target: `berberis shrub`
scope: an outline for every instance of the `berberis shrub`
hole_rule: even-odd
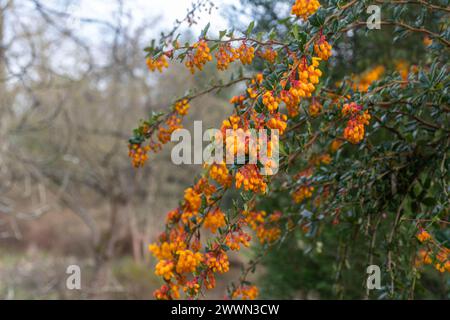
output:
[[[252,129],[279,130],[279,139],[268,140],[268,151],[278,147],[280,154],[279,169],[275,175],[261,175],[261,165],[271,170],[272,162],[206,164],[201,175],[186,189],[178,207],[168,213],[165,230],[149,248],[158,261],[155,272],[165,283],[153,293],[157,299],[198,298],[205,291],[214,288],[218,276],[229,271],[229,251],[238,251],[243,247],[253,247],[253,257],[239,279],[229,286],[228,298],[252,299],[259,296],[293,298],[297,290],[313,290],[321,297],[413,298],[419,296],[447,297],[450,267],[449,230],[449,149],[450,137],[448,52],[450,41],[448,1],[337,1],[297,0],[290,4],[290,15],[278,20],[252,22],[244,32],[224,30],[216,37],[211,36],[207,26],[194,43],[180,44],[174,33],[155,41],[146,49],[148,70],[161,72],[173,62],[182,62],[193,74],[199,72],[208,64],[216,64],[218,71],[233,69],[229,82],[218,81],[210,86],[176,98],[168,110],[153,114],[136,128],[129,142],[129,154],[135,167],[143,166],[151,153],[158,152],[176,130],[182,128],[182,119],[188,113],[191,101],[204,94],[239,84],[245,84],[245,90],[230,99],[230,113],[224,117],[221,131],[232,129],[246,132]],[[381,289],[370,291],[365,287],[366,267],[377,264],[381,269]],[[247,280],[259,263],[264,263],[266,275],[259,288]],[[366,10],[371,5],[378,5],[379,21]],[[224,205],[223,200],[227,193],[234,194],[232,205]],[[226,152],[250,151],[245,145],[238,145]]]

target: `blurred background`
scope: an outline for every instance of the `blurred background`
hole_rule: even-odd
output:
[[[202,87],[217,76],[214,65],[193,78],[185,67],[174,63],[165,74],[150,74],[146,68],[143,48],[162,32],[170,32],[175,25],[188,41],[210,21],[212,33],[228,26],[227,17],[218,13],[233,4],[232,0],[218,2],[182,0],[161,1],[135,0],[119,1],[101,0],[0,0],[0,298],[13,299],[92,298],[120,298],[149,299],[160,281],[153,273],[153,262],[146,247],[161,233],[166,212],[175,207],[201,166],[174,166],[170,160],[170,147],[151,159],[145,168],[137,170],[132,167],[127,154],[127,140],[139,122],[153,111],[164,109],[190,88]],[[196,120],[203,120],[203,127],[217,127],[229,109],[228,102],[231,93],[225,90],[194,101],[189,117],[185,120],[187,128]],[[81,266],[82,290],[66,290],[66,269],[71,263]],[[193,25],[177,23],[196,7]],[[210,297],[223,298],[225,287],[220,285]],[[231,271],[227,277],[237,276]]]

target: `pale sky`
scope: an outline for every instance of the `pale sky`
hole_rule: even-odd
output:
[[[170,30],[176,19],[180,19],[185,18],[188,8],[191,8],[192,0],[124,0],[125,12],[130,12],[133,17],[132,25],[137,26],[146,21],[150,22],[157,17],[161,17],[157,24],[158,30],[154,30],[155,36],[164,30]],[[76,17],[92,18],[106,20],[113,19],[115,10],[117,9],[115,2],[110,0],[79,0],[70,7],[70,13]],[[228,25],[227,21],[222,14],[226,6],[233,4],[238,5],[240,0],[214,0],[213,2],[218,9],[213,9],[211,15],[206,12],[201,12],[199,15],[198,25],[193,26],[193,31],[197,33],[209,22],[211,31],[216,31],[225,29]]]

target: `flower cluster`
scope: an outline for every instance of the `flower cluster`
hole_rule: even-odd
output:
[[[209,169],[209,176],[223,187],[228,187],[230,186],[232,181],[232,177],[230,174],[226,164],[223,162],[219,164],[213,163]]]
[[[416,236],[420,242],[427,245],[426,249],[421,248],[418,253],[415,260],[415,266],[418,267],[422,266],[423,264],[428,265],[434,264],[435,269],[441,273],[446,272],[450,272],[450,249],[444,246],[439,245],[435,243],[432,236],[426,231],[422,229]]]
[[[241,286],[234,291],[232,295],[232,298],[237,299],[235,298],[239,298],[243,300],[253,300],[257,298],[259,294],[259,289],[255,286]]]
[[[236,182],[235,183],[237,189],[243,188],[246,191],[252,191],[256,193],[265,193],[266,191],[267,185],[265,181],[263,176],[261,175],[257,166],[252,164],[247,164],[239,169],[235,177]]]
[[[270,179],[261,174],[261,168],[271,170],[275,163],[258,158],[258,165],[252,163],[228,165],[222,162],[205,165],[205,170],[195,184],[185,190],[184,198],[179,207],[169,212],[166,219],[166,230],[161,236],[158,243],[150,246],[150,250],[158,260],[154,272],[165,280],[165,284],[153,294],[159,299],[178,298],[180,289],[189,297],[197,296],[204,289],[214,288],[216,273],[226,273],[230,267],[227,251],[249,246],[251,238],[246,231],[246,226],[253,230],[262,245],[271,245],[281,237],[284,227],[280,220],[287,220],[286,229],[292,228],[293,220],[277,211],[270,214],[263,210],[257,211],[252,203],[247,203],[246,210],[232,214],[224,214],[217,202],[234,183],[235,188],[256,194],[266,194]],[[221,129],[222,136],[229,129],[234,129],[238,137],[226,135],[225,151],[235,157],[238,153],[250,159],[262,146],[258,144],[254,150],[247,144],[249,130],[258,129],[278,130],[280,135],[284,135],[288,129],[288,124],[295,123],[303,99],[310,99],[308,114],[315,118],[323,112],[321,92],[315,93],[321,77],[320,61],[330,59],[332,47],[321,33],[320,38],[314,45],[314,56],[308,56],[294,52],[291,48],[272,41],[265,44],[259,40],[231,38],[225,41],[200,40],[190,47],[185,47],[182,59],[192,73],[203,68],[206,63],[212,60],[213,49],[219,70],[226,70],[230,64],[238,60],[245,65],[251,64],[256,54],[261,58],[272,64],[283,55],[287,60],[287,69],[275,75],[259,73],[247,79],[245,91],[233,97],[230,101],[234,108],[233,114],[223,121]],[[171,113],[164,118],[154,121],[159,142],[163,144],[168,142],[173,131],[182,127],[181,120],[187,113],[193,96],[187,96],[175,102]],[[356,130],[351,125],[366,126],[371,116],[354,103],[343,105],[342,115],[350,119],[343,136],[351,142],[361,138],[358,126]],[[317,11],[320,5],[316,0],[297,0],[291,12],[305,20]],[[303,179],[310,178],[316,166],[326,165],[331,162],[331,155],[324,151],[310,157]],[[232,293],[232,298],[253,299],[259,294],[256,287],[241,283]],[[300,203],[312,197],[315,188],[307,183],[295,189],[292,195],[295,202]],[[132,157],[140,167],[145,160],[148,148],[139,149],[140,144],[134,149]],[[271,137],[267,146],[267,154],[270,158],[280,139]],[[333,141],[329,153],[335,152],[341,146],[343,139]],[[323,195],[316,197],[317,202],[326,198],[331,191],[324,187]],[[207,237],[214,237],[202,243],[200,236],[208,229]],[[143,138],[147,139],[153,132],[146,128]],[[209,48],[211,42],[217,45]],[[232,45],[237,40],[240,45]],[[253,41],[259,45],[249,45]],[[284,105],[288,111],[285,115]],[[239,139],[239,134],[245,138]]]
[[[287,127],[287,116],[284,114],[276,113],[278,114],[274,114],[267,122],[267,127],[271,129],[275,129],[279,130],[279,134],[282,135],[283,135]]]
[[[270,47],[269,47],[262,51],[258,51],[258,55],[263,59],[267,61],[272,64],[274,63],[278,55],[277,51],[274,50]]]
[[[327,153],[326,153],[318,155],[316,154],[310,157],[309,164],[315,166],[326,165],[330,164],[332,160],[330,155]]]
[[[183,99],[181,100],[176,102],[174,107],[176,112],[181,116],[183,116],[187,115],[189,108],[190,108],[189,101],[188,99]]]
[[[160,260],[157,264],[155,268],[155,274],[159,276],[161,276],[166,280],[170,280],[174,275],[173,271],[175,266],[173,261],[169,260]]]
[[[267,91],[263,96],[263,103],[271,113],[275,112],[278,108],[280,100],[279,98],[275,97],[274,96],[272,91]]]
[[[428,47],[432,45],[433,44],[433,40],[430,37],[426,36],[423,39],[423,43],[425,47]]]
[[[227,42],[222,44],[221,44],[215,54],[216,59],[217,63],[217,69],[222,71],[228,69],[229,65],[235,61],[239,59],[243,65],[247,65],[251,64],[254,58],[255,54],[255,47],[247,45],[244,41],[239,47],[236,48],[231,45],[231,42]],[[258,52],[258,55],[267,60],[273,63],[277,56],[277,52],[272,49],[273,48],[269,48],[262,52]]]
[[[366,71],[359,76],[357,76],[353,77],[353,90],[356,90],[360,92],[367,92],[371,84],[376,81],[379,80],[385,71],[385,67],[380,65]]]
[[[199,71],[203,70],[203,67],[207,62],[212,60],[212,56],[210,52],[210,48],[209,48],[207,43],[205,40],[201,40],[198,42],[194,43],[193,47],[194,53],[189,54],[189,59],[187,60],[185,64],[186,66],[191,72],[193,74],[195,73],[195,69],[196,67]]]
[[[234,96],[230,99],[230,103],[236,106],[242,107],[244,106],[243,103],[246,98],[245,95],[237,95],[239,96]]]
[[[351,143],[356,144],[358,144],[364,137],[365,132],[364,125],[360,123],[353,119],[349,121],[344,131],[344,138]]]
[[[132,165],[136,168],[144,166],[145,163],[148,159],[148,151],[150,150],[150,146],[141,146],[137,144],[130,144],[129,147],[129,156],[132,160]]]
[[[225,273],[229,271],[229,262],[228,257],[224,251],[222,250],[215,250],[210,252],[206,253],[206,264],[208,267],[212,272]]]
[[[171,134],[176,130],[182,128],[181,121],[181,119],[175,115],[173,115],[167,119],[164,125],[161,125],[158,129],[158,140],[163,144],[165,144],[169,142],[171,138]]]
[[[160,146],[169,142],[171,138],[171,135],[174,131],[183,127],[181,123],[184,116],[186,116],[190,107],[188,98],[184,98],[175,102],[172,110],[165,121],[159,121],[158,115],[154,122],[158,124],[156,128],[150,125],[150,121],[146,121],[137,129],[139,142],[147,138],[149,142],[147,146],[142,146],[140,142],[135,144],[134,139],[130,139],[129,148],[129,156],[131,159],[134,167],[142,167],[148,159],[148,153],[150,150],[156,153],[163,148]],[[156,132],[157,138],[159,142],[154,141],[153,133]]]
[[[238,115],[234,114],[235,115],[231,115],[228,119],[224,120],[223,119],[221,131],[224,133],[228,129],[238,130],[241,119]]]
[[[170,285],[164,285],[159,289],[157,289],[154,293],[154,297],[159,300],[168,300],[172,298],[178,299],[180,297],[179,292],[178,286],[172,284]]]
[[[233,62],[238,59],[239,59],[240,53],[237,49],[233,48],[230,43],[225,43],[227,44],[220,45],[218,50],[215,54],[215,55],[217,62],[217,69],[221,70],[225,70],[228,68],[229,64]]]
[[[291,117],[295,117],[298,113],[299,104],[302,98],[307,98],[311,97],[316,88],[315,85],[319,83],[319,79],[322,75],[322,71],[318,68],[321,59],[317,57],[313,57],[310,65],[307,64],[306,58],[294,63],[298,66],[293,78],[289,82],[290,86],[289,90],[283,90],[280,95],[280,99],[285,103],[288,113]],[[282,82],[283,86],[286,87],[287,82]]]
[[[255,48],[251,46],[249,46],[245,43],[243,43],[238,49],[239,58],[242,64],[245,65],[251,64],[254,58],[255,54]]]
[[[156,265],[155,270],[155,274],[163,277],[166,283],[159,289],[154,292],[155,299],[166,299],[179,298],[179,293],[180,285],[184,285],[185,282],[183,274],[191,273],[195,271],[200,264],[204,259],[202,254],[188,249],[185,240],[186,235],[182,229],[175,228],[167,235],[165,234],[161,235],[159,244],[150,244],[149,249],[152,253],[159,261]],[[173,282],[176,278],[177,283]]]
[[[416,257],[415,264],[416,267],[420,267],[422,264],[426,264],[427,265],[432,264],[433,260],[430,251],[425,249],[420,249]]]
[[[431,236],[426,230],[421,230],[416,236],[419,241],[421,242],[425,242],[433,238]]]
[[[155,244],[153,244],[149,245],[149,250],[157,259],[162,260],[169,260],[174,259],[175,253],[179,250],[183,250],[187,246],[183,242],[176,239],[172,239],[175,240],[170,242],[164,241],[159,245]]]
[[[331,153],[334,153],[338,151],[342,145],[343,143],[343,141],[338,139],[334,139],[331,143],[329,149]]]
[[[450,249],[443,247],[437,253],[435,257],[436,261],[435,265],[435,269],[442,273],[446,271],[446,272],[450,272]]]
[[[259,240],[261,244],[268,243],[272,243],[277,240],[278,240],[281,234],[281,229],[276,223],[281,217],[281,212],[277,211],[268,216],[267,211],[244,211],[243,214],[245,216],[245,220],[250,228],[256,232],[256,235]]]
[[[225,226],[226,225],[225,218],[225,214],[218,208],[217,208],[211,212],[207,213],[206,218],[205,216],[203,226],[207,229],[209,229],[212,233],[216,233],[218,229]]]
[[[300,203],[304,201],[304,200],[312,197],[312,194],[314,190],[314,187],[312,186],[300,186],[293,194],[293,199],[295,203]]]
[[[184,197],[185,203],[184,205],[185,211],[196,214],[198,211],[201,205],[201,194],[197,192],[198,191],[194,188],[189,187],[185,191]]]
[[[323,35],[322,35],[317,43],[314,44],[314,51],[317,56],[323,60],[327,61],[332,54],[332,46],[328,43]]]
[[[311,117],[317,117],[322,111],[323,107],[321,103],[318,100],[314,99],[313,99],[311,104],[309,106],[309,113]]]
[[[248,130],[246,130],[239,128],[231,134],[225,136],[225,141],[226,153],[228,159],[233,158],[238,155],[243,155],[248,153],[248,147],[249,147],[247,139]]]
[[[348,120],[346,128],[344,130],[344,138],[351,143],[356,144],[360,142],[364,138],[365,130],[365,125],[368,125],[371,117],[367,110],[362,113],[362,107],[353,102],[348,104],[348,103],[344,104],[342,111],[343,116],[350,116],[350,119]]]
[[[164,68],[168,68],[168,62],[165,55],[162,55],[155,59],[154,59],[150,57],[147,58],[146,61],[147,66],[149,70],[153,72],[156,70],[157,70],[160,72],[162,72]]]
[[[410,65],[404,60],[399,60],[395,62],[395,67],[397,71],[400,75],[402,79],[402,80],[406,81],[407,79],[408,78]]]
[[[246,233],[245,233],[239,226],[237,231],[228,233],[226,237],[225,243],[230,249],[231,250],[235,251],[239,251],[241,247],[241,244],[246,247],[250,246],[250,242],[251,238],[250,235]]]
[[[198,277],[197,277],[192,280],[185,283],[187,284],[183,287],[183,291],[187,293],[190,296],[194,296],[198,294],[200,289],[200,285],[198,282]]]

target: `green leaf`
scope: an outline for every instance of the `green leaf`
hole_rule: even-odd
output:
[[[249,36],[253,30],[255,25],[255,23],[256,22],[252,21],[247,28],[246,32],[245,33],[245,34],[248,38]]]

